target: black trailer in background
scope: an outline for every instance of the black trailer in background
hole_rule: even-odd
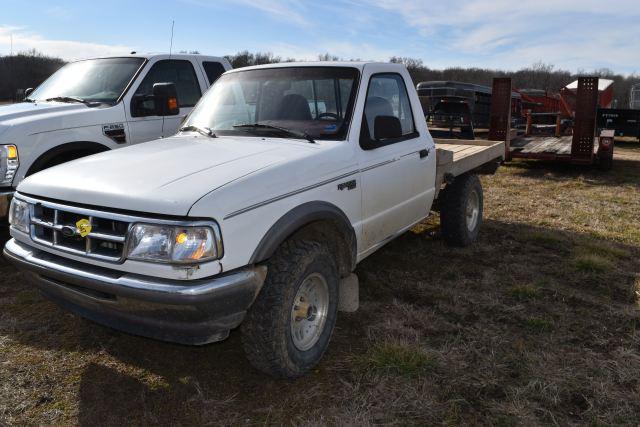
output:
[[[474,139],[475,131],[482,130],[488,131],[490,123],[492,92],[492,87],[453,81],[428,81],[417,84],[417,92],[431,133],[438,137],[453,138]],[[512,117],[516,120],[521,114],[521,94],[512,91]]]
[[[630,109],[599,109],[597,116],[597,125],[598,129],[610,129],[615,130],[615,136],[637,138],[640,142],[640,110]]]

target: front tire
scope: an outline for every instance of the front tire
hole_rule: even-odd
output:
[[[337,319],[339,278],[336,263],[328,248],[318,242],[306,240],[289,240],[282,245],[268,263],[268,274],[262,289],[241,327],[243,345],[247,358],[254,367],[263,372],[276,377],[293,378],[303,375],[318,363],[327,349]]]
[[[443,192],[440,213],[442,234],[447,244],[453,246],[464,247],[469,245],[475,241],[478,235],[482,223],[483,211],[483,192],[480,180],[476,175],[466,174],[455,178],[454,182],[445,188]]]

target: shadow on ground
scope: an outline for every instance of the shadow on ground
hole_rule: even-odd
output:
[[[254,371],[244,358],[237,330],[224,342],[196,348],[163,343],[110,330],[64,312],[23,283],[19,274],[6,264],[0,270],[0,337],[4,337],[0,361],[7,368],[0,376],[14,391],[0,389],[6,407],[0,406],[0,420],[39,422],[78,421],[82,424],[193,424],[286,423],[307,421],[344,422],[480,422],[612,422],[640,412],[640,401],[628,398],[639,390],[640,366],[622,366],[623,361],[639,357],[637,285],[640,249],[584,235],[488,220],[478,243],[465,249],[448,248],[421,227],[408,232],[363,262],[356,270],[361,281],[361,311],[340,317],[329,351],[319,368],[297,381],[276,380]],[[429,355],[428,368],[406,370],[406,361],[392,351],[390,359],[380,358],[376,350],[406,348]]]

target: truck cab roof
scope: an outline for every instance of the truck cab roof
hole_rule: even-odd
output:
[[[136,58],[142,58],[148,60],[155,59],[162,60],[166,59],[185,60],[189,60],[194,58],[205,59],[211,61],[227,63],[228,61],[225,57],[213,56],[198,54],[187,54],[149,53],[131,53],[133,54],[114,55],[98,57],[86,58],[77,61],[96,59],[115,58],[123,58],[127,57]]]
[[[368,61],[316,61],[314,62],[293,62],[269,64],[246,67],[232,70],[227,73],[258,69],[277,68],[309,67],[346,67],[355,68],[362,72],[365,67],[370,67],[374,66],[390,70],[402,71],[407,69],[401,64],[380,62]]]

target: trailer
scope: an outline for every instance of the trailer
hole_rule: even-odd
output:
[[[455,81],[428,81],[417,84],[417,90],[423,111],[432,134],[438,136],[454,139],[474,139],[476,131],[486,131],[489,127],[490,116],[492,101],[492,87]],[[516,122],[512,125],[517,125],[522,119],[522,96],[516,91],[511,91],[511,116]]]
[[[609,129],[614,130],[615,136],[636,138],[640,142],[640,110],[634,109],[598,109],[597,123],[598,129]]]
[[[507,159],[519,158],[558,161],[567,162],[572,164],[591,165],[597,164],[603,169],[607,170],[611,168],[613,159],[614,141],[613,131],[604,129],[596,139],[597,122],[597,106],[610,104],[611,86],[608,81],[600,83],[598,77],[582,77],[574,84],[568,85],[563,92],[563,99],[570,99],[570,104],[573,111],[573,122],[570,130],[562,130],[561,112],[556,113],[556,122],[551,135],[538,136],[529,130],[524,136],[512,138],[507,141],[508,150]],[[530,114],[528,120],[529,124],[534,116]]]

